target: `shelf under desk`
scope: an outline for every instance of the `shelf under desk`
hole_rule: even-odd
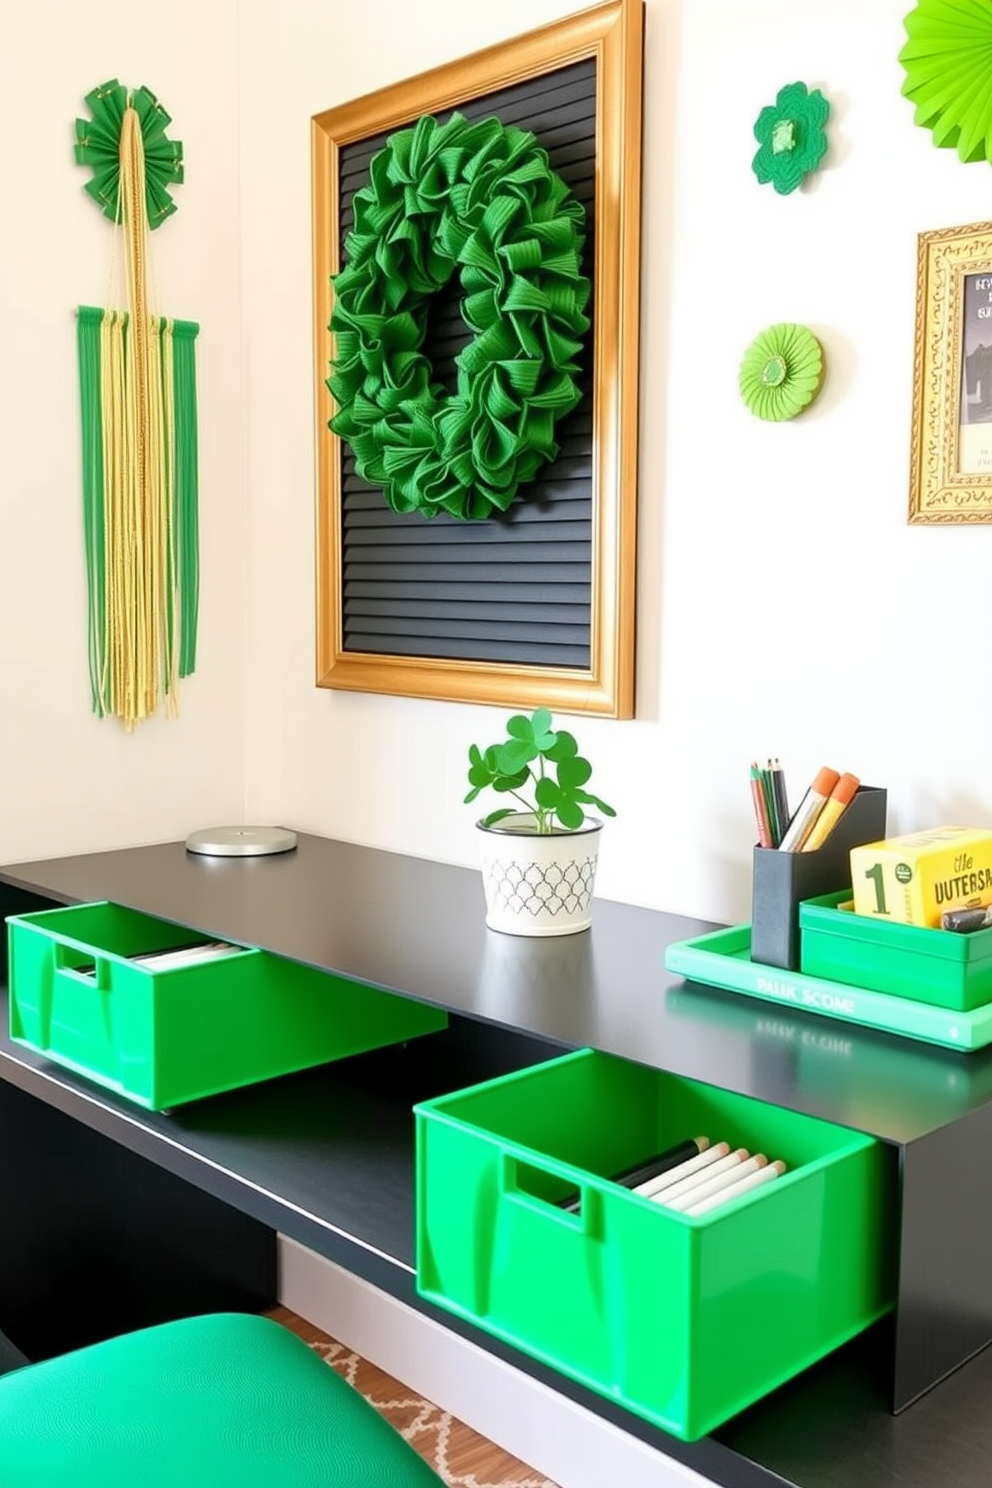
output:
[[[509,1032],[486,1030],[456,1016],[444,1032],[197,1101],[167,1113],[150,1112],[12,1042],[7,1032],[7,991],[0,986],[0,1077],[103,1135],[156,1162],[269,1225],[396,1294],[409,1297],[414,1269],[414,1104],[451,1088],[453,1069],[465,1084],[555,1057],[561,1046]]]
[[[170,1116],[144,1112],[0,1037],[0,1078],[117,1143],[341,1264],[573,1398],[661,1451],[728,1488],[881,1488],[934,1488],[945,1481],[983,1485],[992,1436],[986,1403],[992,1399],[992,1353],[983,1354],[897,1419],[888,1413],[883,1382],[889,1346],[887,1326],[876,1328],[704,1441],[683,1444],[453,1318],[417,1302],[413,1279],[413,1132],[408,1101],[429,1093],[452,1058],[464,1074],[485,1073],[554,1053],[554,1047],[507,1037],[498,1056],[490,1034],[479,1048],[471,1025],[456,1021],[453,1031],[428,1036],[403,1050],[388,1050],[196,1103]]]
[[[913,1233],[903,1241],[901,1325],[911,1365],[915,1342],[933,1332],[955,1364],[989,1338],[989,1298],[966,1293],[976,1266],[985,1274],[992,1201],[968,1179],[972,1210],[963,1216],[939,1196],[941,1178],[954,1175],[954,1154],[992,1149],[992,1055],[959,1056],[799,1014],[783,1014],[681,982],[663,969],[664,945],[710,927],[678,917],[597,900],[592,933],[550,941],[514,940],[485,930],[479,876],[472,871],[304,836],[292,856],[250,861],[193,859],[177,844],[0,868],[0,882],[14,888],[4,913],[47,903],[111,899],[222,938],[254,945],[452,1009],[449,1032],[158,1115],[143,1112],[3,1039],[0,1079],[401,1298],[716,1482],[739,1488],[767,1488],[784,1480],[803,1488],[935,1488],[946,1480],[984,1485],[991,1450],[992,1354],[983,1353],[896,1419],[886,1410],[886,1377],[891,1371],[891,1329],[882,1324],[700,1443],[681,1443],[476,1331],[417,1302],[413,1285],[413,1100],[578,1046],[591,1045],[865,1130],[899,1147]],[[957,1316],[940,1263],[942,1252],[956,1264],[950,1279],[970,1305]]]

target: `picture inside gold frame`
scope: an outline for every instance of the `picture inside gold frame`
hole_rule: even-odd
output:
[[[913,524],[992,523],[992,223],[977,224],[922,233],[919,241],[909,517]]]
[[[615,1],[316,116],[313,120],[314,320],[317,463],[317,684],[332,688],[633,716],[638,370],[642,0]],[[326,384],[334,349],[329,323],[333,304],[331,278],[340,267],[352,193],[363,182],[369,159],[394,132],[429,114],[443,120],[454,109],[472,118],[493,114],[532,130],[554,169],[587,195],[591,330],[585,371],[588,397],[562,424],[559,458],[518,495],[505,520],[459,523],[392,512],[378,493],[355,479],[348,447],[327,425],[336,408]],[[585,88],[586,163],[561,122],[580,115]]]

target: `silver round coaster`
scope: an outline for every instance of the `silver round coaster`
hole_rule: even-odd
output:
[[[202,829],[192,832],[186,839],[185,846],[189,852],[209,856],[232,857],[249,857],[282,853],[295,848],[297,844],[296,833],[286,828],[246,826],[242,827],[218,827]]]

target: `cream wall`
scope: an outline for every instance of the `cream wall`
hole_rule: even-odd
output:
[[[0,229],[0,862],[174,837],[216,820],[244,819],[244,548],[247,517],[241,463],[241,317],[239,239],[237,0],[173,0],[164,8],[115,0],[48,0],[45,4],[0,0],[0,139],[4,140]],[[132,86],[148,83],[175,117],[171,135],[184,141],[188,183],[175,192],[181,210],[152,237],[163,311],[202,323],[198,348],[202,581],[199,671],[182,688],[180,722],[151,721],[127,738],[115,720],[98,721],[90,714],[74,310],[79,303],[105,304],[113,231],[82,191],[90,173],[73,163],[73,118],[86,115],[83,94],[113,75]]]
[[[752,756],[780,755],[795,794],[824,761],[890,788],[890,828],[905,830],[946,820],[992,825],[983,611],[992,549],[992,529],[912,529],[905,524],[917,231],[989,217],[990,167],[962,164],[915,125],[901,90],[902,0],[647,0],[637,720],[580,720],[577,734],[596,764],[595,782],[620,811],[603,843],[599,888],[603,895],[720,918],[747,917],[751,831],[747,771]],[[496,735],[502,710],[315,690],[313,683],[308,115],[577,9],[569,0],[507,0],[495,6],[452,0],[370,0],[359,6],[243,0],[241,17],[243,223],[248,475],[251,509],[248,741],[249,814],[458,863],[475,861],[470,810],[460,805],[466,746]],[[746,413],[735,389],[741,351],[758,330],[779,319],[807,322],[823,340],[830,374],[817,408],[791,426],[764,425]],[[752,121],[786,81],[822,85],[832,102],[829,167],[802,193],[781,198],[751,176]]]
[[[466,745],[495,736],[503,710],[322,691],[313,686],[313,512],[309,148],[310,114],[573,11],[575,1],[364,0],[360,6],[312,0],[173,0],[165,13],[115,0],[23,6],[0,0],[0,123],[6,143],[0,282],[0,861],[160,839],[215,820],[273,820],[438,859],[474,863],[472,813],[461,805]],[[905,517],[917,231],[987,217],[989,169],[935,149],[900,94],[903,0],[647,0],[637,720],[572,722],[596,766],[595,784],[621,811],[603,843],[602,894],[731,920],[747,914],[751,835],[746,772],[751,757],[779,754],[795,791],[826,760],[890,788],[890,826],[900,830],[948,819],[992,825],[984,752],[990,720],[980,620],[992,530],[908,528]],[[154,239],[166,309],[199,321],[203,589],[200,669],[184,688],[182,721],[146,724],[133,739],[88,714],[73,307],[103,296],[110,230],[81,193],[85,174],[71,163],[71,121],[86,89],[111,74],[153,86],[173,112],[190,166],[179,213]],[[819,405],[795,425],[765,426],[745,413],[735,389],[740,352],[757,330],[778,319],[805,320],[822,337],[831,370]],[[822,85],[832,101],[831,158],[810,189],[782,199],[751,176],[752,120],[785,81]]]

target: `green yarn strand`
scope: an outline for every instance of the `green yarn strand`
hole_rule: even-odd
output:
[[[198,540],[198,436],[195,363],[195,340],[199,328],[193,322],[173,321],[174,365],[174,395],[176,430],[175,449],[175,519],[177,528],[178,580],[181,605],[180,630],[179,677],[186,677],[195,670],[198,621],[199,579]]]
[[[90,307],[80,307],[77,319],[77,343],[80,373],[81,399],[84,520],[88,606],[88,647],[92,711],[102,718],[107,713],[105,688],[102,673],[106,652],[104,478],[101,405],[100,332],[104,311]]]
[[[479,520],[507,509],[522,486],[559,453],[553,427],[580,402],[579,361],[591,283],[580,271],[586,214],[532,134],[492,117],[471,123],[457,112],[443,125],[429,115],[391,137],[370,163],[368,184],[353,194],[354,226],[346,240],[346,265],[333,279],[335,298],[330,324],[336,342],[328,385],[339,408],[329,426],[352,447],[359,476],[382,489],[392,510]],[[457,274],[463,294],[462,315],[474,337],[456,359],[456,392],[449,397],[423,352],[430,299]]]

